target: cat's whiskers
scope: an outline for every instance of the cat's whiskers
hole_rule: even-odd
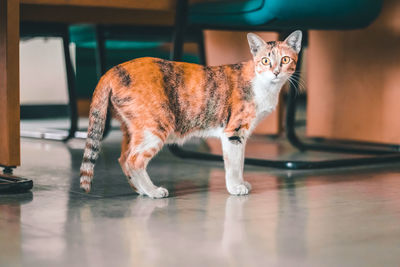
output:
[[[304,83],[305,85],[305,83],[302,73],[298,71],[294,72],[291,76],[291,77],[299,79],[299,81]]]
[[[289,78],[288,80],[291,86],[292,86],[296,89],[295,92],[295,93],[297,97],[298,93],[299,90],[295,83]]]
[[[293,86],[296,90],[296,94],[297,93],[305,92],[306,90],[306,84],[304,80],[299,73],[293,73],[288,79],[289,81]]]
[[[297,79],[298,80],[294,80],[297,78],[289,77],[288,80],[289,82],[295,89],[296,96],[300,94],[301,92],[305,92],[306,88],[304,84],[305,83],[301,81]]]

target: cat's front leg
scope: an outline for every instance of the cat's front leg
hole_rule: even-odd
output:
[[[247,182],[244,181],[243,177],[244,157],[244,153],[246,142],[246,138],[243,136],[229,136],[223,135],[221,139],[223,151],[224,164],[225,168],[225,172],[226,186],[229,193],[233,195],[245,195],[249,193],[251,189],[251,185]]]

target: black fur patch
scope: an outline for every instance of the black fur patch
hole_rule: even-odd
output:
[[[87,137],[88,138],[95,140],[101,139],[101,137],[100,137],[102,133],[101,131],[97,130],[95,130],[91,129],[88,134]]]
[[[101,139],[101,136],[103,132],[102,128],[105,121],[101,116],[99,111],[96,110],[91,112],[90,117],[93,121],[93,124],[88,133],[88,135],[87,137],[94,140],[98,140]]]
[[[126,87],[128,87],[130,86],[132,81],[130,76],[129,74],[122,66],[118,65],[115,68],[117,74],[121,80],[121,84]]]
[[[232,114],[232,105],[228,104],[227,109],[227,113],[226,126],[229,122]]]
[[[216,93],[215,93],[218,87],[214,70],[209,67],[205,67],[205,72],[206,90],[207,100],[204,112],[205,112],[204,122],[202,126],[203,129],[210,127],[210,126],[213,121],[214,123],[217,106],[216,99]]]
[[[91,115],[95,120],[100,118],[100,112],[96,110],[95,110],[91,112]]]
[[[163,103],[162,102],[161,107],[165,114],[168,120],[169,121],[173,121],[175,120],[173,115],[170,109],[168,104],[167,103]]]
[[[96,145],[94,145],[90,143],[89,143],[85,146],[87,146],[87,148],[94,152],[98,152],[100,151],[100,147]]]
[[[231,68],[234,73],[232,74],[236,76],[237,81],[237,85],[241,98],[242,101],[250,102],[253,98],[253,91],[251,87],[251,83],[250,81],[246,81],[241,77],[242,75],[242,71],[243,65],[241,64],[234,64],[229,66],[231,67]]]
[[[230,142],[231,141],[233,143],[242,143],[242,141],[240,137],[238,136],[232,136],[228,138]]]
[[[276,41],[271,41],[267,42],[267,45],[271,46],[269,47],[272,48],[276,47],[277,44]]]
[[[133,112],[129,111],[125,111],[124,113],[124,117],[129,120],[131,120],[135,118],[136,118],[136,117]]]
[[[238,127],[233,130],[235,131],[239,131],[240,130],[242,126],[241,125],[239,126]]]
[[[158,121],[157,126],[158,130],[162,132],[166,132],[166,129],[165,128],[160,121]]]
[[[167,105],[170,112],[174,115],[175,119],[175,128],[179,133],[184,134],[189,130],[185,128],[186,123],[183,114],[179,100],[179,95],[177,90],[176,90],[179,86],[183,86],[183,69],[175,69],[173,63],[168,61],[160,60],[155,62],[158,65],[163,77],[164,89],[165,94],[168,99]]]
[[[94,165],[96,163],[96,159],[92,157],[88,158],[83,158],[82,164],[83,163],[90,163]]]
[[[122,106],[126,104],[127,104],[132,101],[132,98],[128,96],[129,97],[120,98],[116,96],[111,96],[111,100],[114,105],[118,106]]]
[[[231,65],[232,69],[236,71],[240,71],[242,68],[243,66],[240,62],[239,64],[235,64]]]
[[[241,99],[247,102],[251,101],[253,98],[253,94],[254,94],[252,89],[251,84],[250,82],[243,82],[243,81],[239,83],[239,86],[241,90]]]

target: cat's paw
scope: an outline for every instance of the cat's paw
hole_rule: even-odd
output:
[[[233,186],[229,188],[228,189],[229,193],[233,195],[248,195],[251,190],[251,184],[245,181],[244,182]]]
[[[159,188],[155,188],[151,191],[147,193],[148,196],[152,198],[163,198],[168,197],[169,193],[168,190],[162,187],[157,187]]]

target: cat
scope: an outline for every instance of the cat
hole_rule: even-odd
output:
[[[87,192],[90,192],[95,161],[98,157],[109,103],[121,123],[123,138],[119,163],[132,188],[140,194],[155,198],[166,198],[169,193],[167,189],[155,186],[146,172],[146,168],[150,160],[160,151],[164,144],[181,144],[191,137],[219,137],[222,143],[227,191],[233,195],[244,195],[250,193],[251,185],[243,179],[244,152],[246,141],[259,121],[276,108],[281,88],[295,71],[299,52],[301,48],[302,32],[298,30],[289,35],[284,41],[274,41],[266,42],[254,33],[248,33],[247,37],[253,60],[237,64],[217,66],[205,66],[189,63],[175,62],[149,57],[135,59],[116,66],[108,71],[100,80],[94,92],[90,108],[88,133],[80,173],[80,187]]]

